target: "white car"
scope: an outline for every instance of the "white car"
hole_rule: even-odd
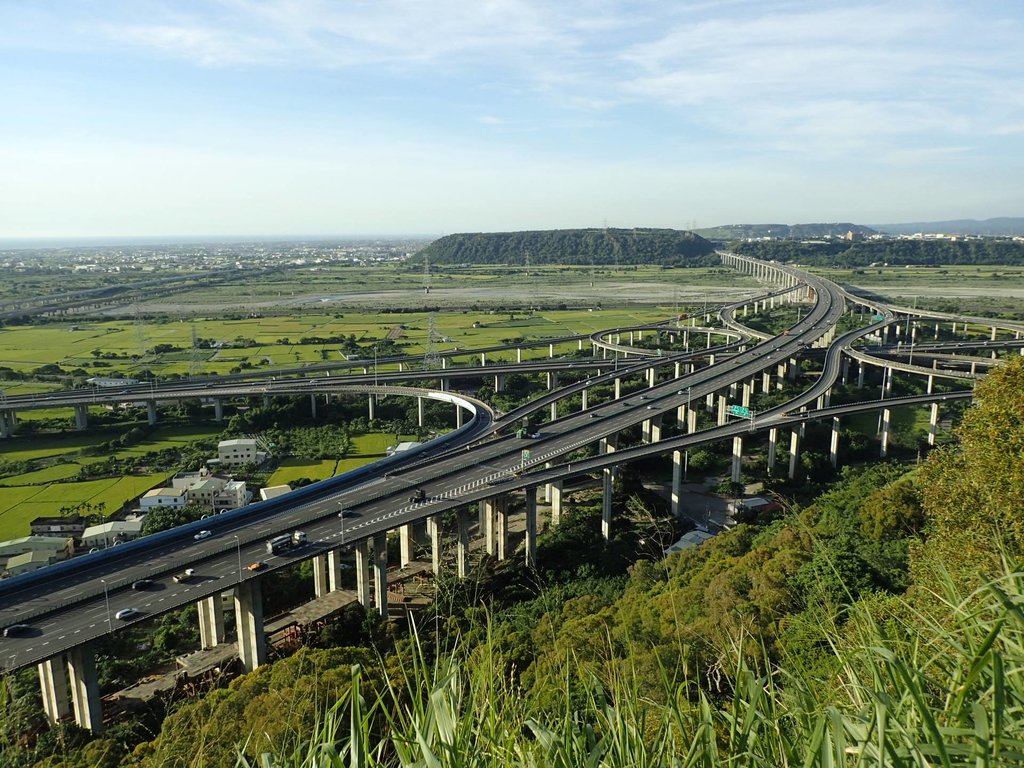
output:
[[[137,609],[129,607],[120,610],[115,613],[115,619],[120,620],[127,620],[136,616],[139,612]]]
[[[197,541],[205,539],[213,535],[210,530],[202,530],[195,534],[193,538]]]

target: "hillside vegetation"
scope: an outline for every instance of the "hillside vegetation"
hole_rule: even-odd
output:
[[[756,258],[814,266],[864,267],[875,264],[908,265],[994,265],[1013,266],[1024,265],[1024,242],[987,239],[983,240],[880,240],[853,242],[823,242],[769,241],[737,243],[732,248],[735,252]]]
[[[562,230],[452,234],[435,241],[416,255],[417,260],[429,259],[432,264],[487,264],[524,265],[528,257],[530,265],[559,264],[704,266],[717,266],[721,262],[714,256],[712,243],[691,232],[667,229],[572,229]]]

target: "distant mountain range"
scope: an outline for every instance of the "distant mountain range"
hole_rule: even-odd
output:
[[[982,220],[966,219],[944,221],[873,225],[874,229],[885,234],[954,234],[988,236],[1005,236],[1024,235],[1024,217],[1000,217]]]

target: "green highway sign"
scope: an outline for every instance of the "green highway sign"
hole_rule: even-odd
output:
[[[880,314],[875,314],[872,319],[876,322],[878,322],[884,320],[884,315]]]
[[[729,414],[740,417],[747,418],[751,418],[751,409],[747,407],[736,405],[729,405],[728,410]]]
[[[524,461],[530,458],[530,451],[528,450],[522,450],[521,455],[522,460]]]

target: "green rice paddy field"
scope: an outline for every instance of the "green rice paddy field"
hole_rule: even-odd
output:
[[[227,345],[250,339],[256,346],[197,349],[196,368],[208,373],[226,373],[245,362],[263,370],[345,359],[338,344],[297,344],[302,337],[355,337],[369,365],[373,345],[392,335],[409,355],[423,355],[428,347],[429,314],[420,312],[404,313],[312,314],[232,320],[211,318],[187,322],[148,322],[141,333],[132,323],[121,321],[95,321],[0,328],[0,366],[26,373],[46,364],[57,364],[67,370],[81,368],[91,375],[102,376],[117,372],[131,377],[145,370],[160,375],[188,373],[192,358],[192,329],[194,324],[197,336]],[[532,315],[478,312],[449,312],[436,315],[436,350],[462,349],[502,344],[507,340],[538,340],[591,332],[616,325],[634,324],[666,319],[671,310],[652,307],[628,310],[550,311]],[[0,387],[8,395],[45,391],[48,385],[35,382],[6,381]],[[158,345],[170,345],[179,349],[159,354],[146,353]],[[524,351],[524,357],[545,357],[547,348]],[[515,352],[490,356],[493,360],[511,359]],[[558,352],[572,351],[567,345]]]

